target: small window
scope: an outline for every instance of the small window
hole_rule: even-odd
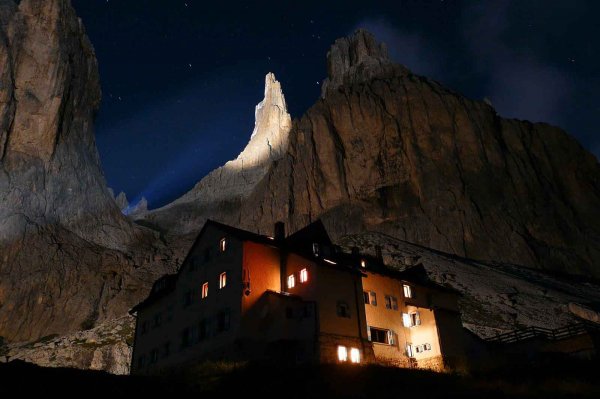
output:
[[[227,282],[227,274],[228,273],[224,272],[220,274],[219,279],[219,288],[222,289],[226,286]]]
[[[403,323],[404,327],[412,327],[417,326],[421,324],[419,312],[414,312],[412,313],[403,313]]]
[[[227,247],[227,242],[226,238],[221,238],[219,244],[219,248],[221,253],[224,253],[226,251]]]
[[[208,282],[204,282],[206,283],[203,283],[201,292],[201,296],[203,299],[207,297],[208,295]]]
[[[305,268],[300,271],[300,282],[302,283],[306,283],[308,280],[308,272],[306,268]]]
[[[407,298],[413,298],[413,291],[411,286],[404,284],[403,287],[404,297]]]
[[[189,290],[185,292],[183,296],[183,306],[184,308],[190,306],[192,302],[192,292],[193,291]]]
[[[294,317],[294,312],[292,307],[286,307],[285,311],[287,320],[288,319],[293,319]]]
[[[347,348],[344,346],[338,346],[338,351],[337,349],[338,356],[338,360],[341,362],[346,362],[348,359],[348,355]]]
[[[369,292],[365,291],[363,293],[364,299],[364,303],[366,304],[370,304],[370,296]]]
[[[375,292],[374,291],[370,291],[370,304],[373,306],[377,306],[377,297]]]
[[[312,244],[313,252],[314,256],[318,257],[320,253],[319,243],[314,243]]]
[[[415,349],[416,349],[415,352],[417,353],[421,353],[425,350],[424,349],[423,345],[417,345]]]
[[[162,317],[161,313],[156,313],[154,317],[154,326],[155,328],[160,326],[162,323]]]
[[[150,363],[153,364],[157,362],[158,360],[158,349],[154,348],[150,353]]]
[[[425,343],[424,346],[424,350],[426,351],[430,351],[431,349],[431,344],[427,343]]]
[[[167,313],[166,319],[167,321],[171,321],[173,318],[173,313],[174,307],[173,305],[169,305],[167,306],[166,315]]]
[[[370,335],[369,333],[371,342],[386,344],[392,345],[394,341],[393,338],[393,334],[391,331],[379,328],[369,327]]]
[[[345,318],[350,318],[350,309],[347,303],[343,301],[338,301],[337,304],[337,316]]]
[[[366,260],[365,259],[361,259],[360,264],[360,265],[362,268],[366,268],[367,264]]]
[[[217,323],[217,328],[218,332],[222,332],[227,331],[230,329],[230,312],[229,310],[225,310],[221,312],[220,312],[218,316]]]
[[[288,289],[294,288],[295,286],[295,276],[294,274],[290,274],[287,279],[287,283]]]
[[[141,369],[145,367],[145,355],[141,355],[138,359],[138,368]]]
[[[356,363],[356,364],[360,363],[360,353],[359,349],[355,348],[351,348],[350,353],[350,357],[351,363]]]
[[[411,358],[414,357],[413,345],[409,343],[406,346],[406,350],[407,356]]]
[[[386,295],[385,298],[385,305],[386,309],[394,310],[398,310],[398,302],[396,297],[388,295]]]
[[[201,341],[207,338],[208,332],[208,328],[206,319],[202,319],[199,323],[198,328],[198,340]]]
[[[163,346],[163,358],[165,358],[169,357],[170,353],[170,342],[166,342]]]
[[[148,332],[148,321],[144,321],[141,325],[141,329],[140,332],[142,336]]]
[[[181,331],[181,348],[185,348],[189,346],[190,344],[190,329],[188,328],[186,328]]]

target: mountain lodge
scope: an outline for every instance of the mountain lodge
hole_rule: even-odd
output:
[[[137,316],[131,374],[152,374],[164,369],[210,360],[264,360],[291,363],[318,362],[377,363],[408,367],[439,369],[455,366],[463,357],[461,318],[457,302],[460,293],[430,281],[423,266],[418,265],[401,272],[386,266],[380,252],[375,256],[360,254],[356,248],[350,254],[333,245],[322,223],[318,221],[289,236],[285,236],[283,223],[276,223],[273,237],[260,235],[208,220],[203,227],[177,274],[164,276],[155,282],[148,298],[130,310]]]

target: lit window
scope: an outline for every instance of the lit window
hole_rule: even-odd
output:
[[[227,243],[226,238],[222,238],[220,241],[219,246],[221,252],[225,252],[226,251]]]
[[[201,294],[202,298],[206,298],[208,295],[208,282],[204,282],[202,286],[202,290]]]
[[[408,285],[404,284],[403,287],[404,294],[405,298],[413,298],[412,287]]]
[[[368,336],[370,341],[373,342],[382,344],[393,345],[395,344],[394,333],[390,330],[382,329],[369,326],[368,329]]]
[[[366,268],[366,260],[362,259],[360,262],[360,264],[362,268]]]
[[[412,344],[408,343],[406,347],[407,356],[410,357],[414,357],[413,348]]]
[[[404,327],[412,327],[417,326],[421,324],[419,312],[414,312],[409,314],[407,313],[403,313],[403,323]]]
[[[340,362],[344,362],[347,361],[348,357],[347,348],[344,346],[338,346],[338,359]]]
[[[226,272],[224,272],[220,274],[219,281],[219,288],[221,289],[225,287],[227,283],[227,276]]]
[[[290,289],[295,287],[295,277],[293,274],[288,276],[287,283],[288,288]]]
[[[308,280],[308,272],[306,268],[305,268],[300,271],[300,282],[303,283],[307,282]]]
[[[350,355],[350,359],[352,363],[359,363],[360,361],[360,351],[356,348],[351,348]]]

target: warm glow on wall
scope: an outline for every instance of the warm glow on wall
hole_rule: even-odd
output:
[[[348,357],[347,348],[344,346],[338,346],[338,359],[340,362],[344,362],[347,361]]]
[[[307,282],[308,280],[308,272],[306,268],[305,268],[300,271],[300,282],[303,283]]]
[[[350,359],[352,363],[360,363],[360,351],[356,348],[351,348],[350,355]]]
[[[295,286],[295,277],[293,274],[288,276],[287,283],[288,289],[294,288]]]

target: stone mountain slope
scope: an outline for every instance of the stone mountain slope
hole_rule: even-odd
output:
[[[290,233],[319,218],[323,219],[332,234],[338,237],[367,230],[382,232],[406,241],[469,258],[501,262],[578,275],[600,277],[600,168],[596,158],[561,129],[545,124],[501,118],[486,102],[469,100],[429,79],[413,74],[405,68],[390,61],[384,45],[378,44],[369,32],[357,31],[353,36],[336,41],[328,54],[328,78],[323,87],[322,98],[292,125],[286,156],[274,165],[252,194],[242,205],[240,225],[267,233],[276,220],[286,221]]]
[[[93,326],[97,321],[122,314],[141,297],[154,279],[169,268],[169,252],[153,232],[136,226],[122,215],[106,186],[95,144],[93,121],[101,97],[96,57],[82,25],[68,0],[22,0],[18,4],[10,0],[0,0],[0,335],[9,340],[27,340]]]

